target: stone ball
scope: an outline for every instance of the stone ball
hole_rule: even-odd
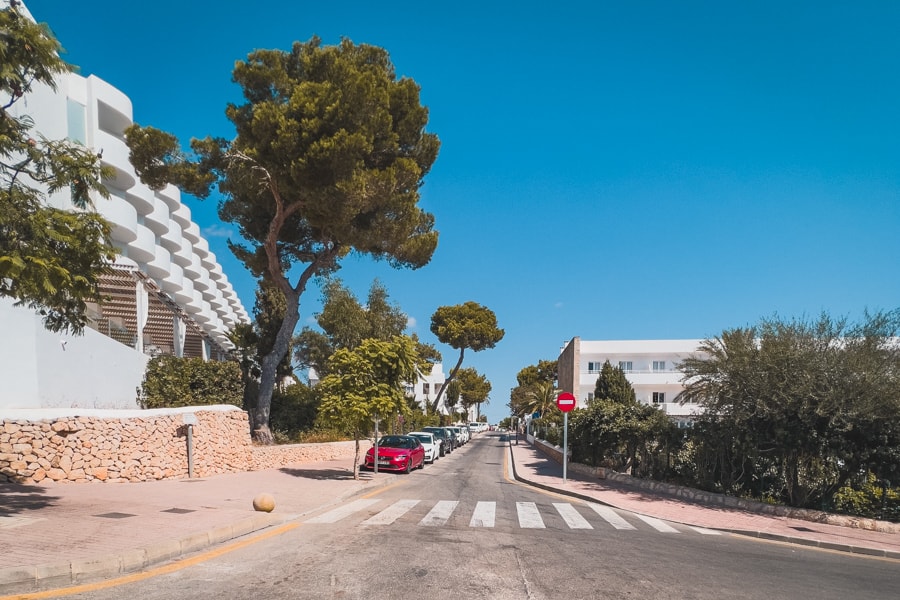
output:
[[[266,493],[261,493],[254,498],[253,502],[253,506],[256,511],[267,512],[273,512],[275,505],[274,497],[270,494]]]

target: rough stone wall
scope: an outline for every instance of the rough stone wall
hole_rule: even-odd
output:
[[[0,482],[32,483],[49,482],[132,482],[188,477],[187,428],[190,413],[197,418],[191,432],[194,477],[205,477],[215,474],[276,468],[292,464],[353,458],[355,447],[354,441],[328,443],[273,446],[254,446],[251,441],[248,414],[234,407],[196,407],[188,409],[165,409],[141,411],[90,411],[84,415],[38,417],[0,417]],[[360,453],[365,452],[370,444],[360,443]]]
[[[147,416],[124,418],[109,418],[94,416],[63,417],[38,421],[6,420],[0,422],[0,482],[36,483],[45,480],[77,482],[105,481],[116,482],[134,482],[186,476],[188,472],[187,445],[187,427],[184,423],[184,413],[154,414],[159,411],[147,411]],[[225,412],[196,410],[197,423],[192,430],[194,475],[200,477],[213,474],[246,470],[250,462],[251,447],[247,414],[238,410]]]

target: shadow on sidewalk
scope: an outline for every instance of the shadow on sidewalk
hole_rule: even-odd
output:
[[[32,510],[37,510],[54,505],[58,497],[47,494],[47,488],[40,486],[30,485],[8,484],[0,484],[0,517],[13,515]]]
[[[319,480],[353,480],[353,471],[345,469],[309,469],[287,468],[280,468],[279,471],[288,475],[300,478]],[[360,480],[366,480],[371,479],[371,475],[361,471],[359,476]]]

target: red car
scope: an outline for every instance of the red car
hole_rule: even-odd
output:
[[[378,470],[387,470],[402,471],[407,473],[416,468],[424,468],[425,462],[425,449],[417,438],[411,436],[395,435],[381,437],[378,443]],[[368,450],[365,456],[364,469],[374,469],[374,447]]]

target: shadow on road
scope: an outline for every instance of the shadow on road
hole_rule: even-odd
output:
[[[56,496],[48,495],[46,487],[31,485],[9,484],[0,484],[0,517],[22,513],[55,505]]]

